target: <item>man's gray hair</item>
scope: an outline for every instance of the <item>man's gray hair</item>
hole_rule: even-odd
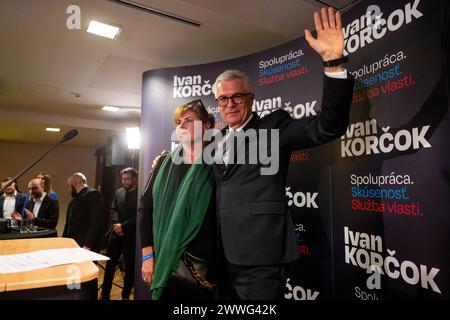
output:
[[[246,90],[253,93],[250,79],[247,75],[247,74],[242,71],[238,70],[226,70],[217,77],[212,89],[213,92],[215,96],[215,98],[218,98],[217,89],[218,84],[222,81],[230,81],[236,79],[241,79],[243,82]]]

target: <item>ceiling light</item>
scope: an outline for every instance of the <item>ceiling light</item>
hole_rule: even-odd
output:
[[[108,106],[104,106],[102,109],[102,110],[111,112],[115,112],[119,111],[119,108],[117,107]]]
[[[60,130],[60,128],[52,128],[48,127],[50,128],[46,128],[46,131],[53,132],[59,132]]]
[[[87,30],[87,32],[97,35],[109,38],[110,39],[114,39],[120,30],[121,28],[119,27],[106,24],[93,20],[89,23],[89,26]]]

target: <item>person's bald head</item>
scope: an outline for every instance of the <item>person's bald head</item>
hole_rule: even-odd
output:
[[[43,180],[36,178],[31,180],[30,180],[28,184],[28,189],[31,196],[36,199],[41,198],[44,192]]]
[[[87,180],[84,174],[80,172],[76,172],[78,173],[73,173],[69,180],[77,182],[86,184],[87,186]]]
[[[74,173],[69,177],[67,182],[71,188],[72,194],[73,195],[79,193],[83,188],[87,187],[87,180],[84,174],[79,172],[75,173]]]

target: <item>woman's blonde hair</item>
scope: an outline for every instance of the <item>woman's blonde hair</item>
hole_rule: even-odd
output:
[[[199,99],[192,101],[180,106],[175,109],[173,116],[173,120],[176,126],[177,120],[178,120],[188,111],[193,111],[203,123],[209,123],[211,128],[213,128],[215,123],[215,120],[214,115],[210,114],[206,109],[200,99]]]

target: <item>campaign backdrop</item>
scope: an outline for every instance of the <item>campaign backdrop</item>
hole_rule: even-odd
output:
[[[378,300],[411,298],[450,299],[450,214],[447,201],[450,187],[448,74],[445,58],[448,41],[445,1],[376,1],[362,1],[344,14],[345,50],[349,57],[347,72],[356,79],[349,126],[341,138],[321,146],[296,152],[292,155],[286,188],[286,199],[293,217],[298,245],[298,259],[290,264],[284,298],[293,300],[344,299]],[[141,133],[142,139],[140,180],[141,186],[147,181],[153,159],[164,149],[171,150],[174,144],[171,138],[174,127],[172,115],[176,107],[197,98],[201,99],[209,111],[215,115],[217,129],[224,126],[211,90],[217,76],[226,69],[240,69],[251,77],[255,98],[253,110],[262,117],[278,109],[286,109],[295,120],[319,115],[322,97],[323,65],[319,57],[302,37],[280,46],[236,59],[206,64],[146,71],[143,76]],[[148,287],[141,282],[139,253],[136,274],[136,299],[149,298]]]

